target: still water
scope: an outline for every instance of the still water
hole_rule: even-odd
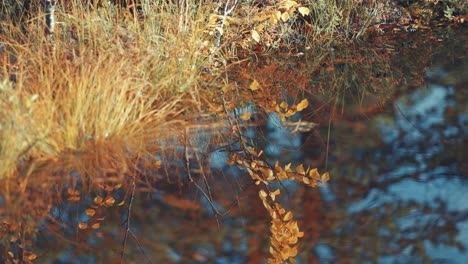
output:
[[[439,32],[418,32],[384,38],[378,36],[346,48],[327,48],[325,57],[318,60],[312,52],[275,59],[268,55],[233,70],[233,82],[243,86],[249,82],[234,79],[244,73],[264,83],[274,79],[270,85],[286,87],[295,94],[285,92],[286,100],[307,98],[310,104],[308,110],[295,115],[290,119],[318,125],[304,133],[293,131],[274,114],[261,114],[258,124],[244,130],[244,136],[264,150],[269,162],[303,164],[329,171],[332,179],[320,188],[308,189],[294,182],[285,182],[279,186],[286,195],[283,202],[293,211],[305,236],[300,242],[298,263],[468,263],[468,185],[466,157],[468,66],[466,29],[444,29]],[[159,185],[159,191],[150,191],[136,197],[132,217],[132,236],[127,245],[125,260],[130,263],[261,263],[267,254],[269,218],[257,197],[257,191],[242,171],[227,165],[228,154],[210,134],[201,128],[191,130],[192,175],[210,175],[195,180],[205,191],[209,189],[212,202],[192,184],[180,184],[187,180],[185,160],[163,156],[159,158],[174,161],[166,172],[170,176],[168,181]],[[43,261],[50,263],[113,263],[120,260],[121,241],[126,212],[124,207],[120,212],[109,211],[108,221],[101,229],[79,235],[74,232],[65,233],[61,239],[49,234],[42,237]],[[87,220],[83,208],[69,208],[69,219],[65,215],[66,208],[60,208],[65,221],[76,223]],[[257,106],[251,102],[238,111],[256,112]],[[184,152],[184,147],[167,146],[175,152]],[[221,134],[229,127],[218,127],[217,134]],[[215,215],[213,208],[227,214]],[[51,214],[58,214],[56,207]]]

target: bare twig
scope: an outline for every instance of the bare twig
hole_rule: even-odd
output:
[[[234,0],[234,3],[229,7],[230,3],[231,5],[231,0],[227,0],[224,6],[223,15],[224,16],[220,17],[220,28],[223,29],[224,29],[225,21],[225,17],[229,15],[234,9],[237,4],[238,0]],[[215,47],[219,47],[220,45],[222,34],[221,32],[217,31],[217,38],[215,43]]]
[[[202,174],[204,178],[205,183],[207,186],[208,193],[194,180],[191,174],[190,163],[189,151],[188,148],[192,146],[188,137],[188,128],[186,128],[184,132],[184,142],[185,158],[187,174],[189,181],[195,185],[203,195],[206,198],[215,214],[221,216],[225,215],[228,212],[220,212],[216,207],[212,201],[213,201],[210,189],[206,181],[206,178],[202,169]],[[199,163],[200,161],[198,155],[195,150],[194,152],[197,160]]]
[[[140,250],[145,257],[149,263],[151,263],[150,259],[148,257],[145,253],[143,248],[135,234],[130,230],[131,222],[130,224],[131,212],[133,203],[135,195],[136,185],[136,176],[132,176],[132,189],[130,197],[129,204],[127,211],[127,215],[125,231],[124,238],[122,242],[122,247],[121,254],[120,263],[124,264],[124,258],[125,250],[129,234],[133,237],[137,244]]]

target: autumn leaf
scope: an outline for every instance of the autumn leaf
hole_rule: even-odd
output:
[[[310,10],[308,8],[304,7],[299,7],[298,10],[299,13],[303,16],[309,15],[310,14]]]
[[[254,79],[252,83],[251,83],[249,87],[251,89],[249,90],[255,91],[261,88],[260,84],[257,82],[258,81]]]
[[[155,167],[159,169],[160,167],[161,169],[161,165],[162,161],[161,160],[157,160],[155,163]]]
[[[251,30],[251,35],[253,40],[254,40],[258,43],[259,43],[261,39],[259,33],[255,30]]]
[[[288,10],[291,8],[295,7],[299,4],[297,2],[293,1],[286,1],[282,2],[280,7],[284,8]]]
[[[287,12],[283,12],[281,15],[281,19],[283,22],[287,22],[287,21],[289,18],[289,13]]]
[[[308,101],[307,99],[303,99],[297,106],[297,111],[301,111],[308,107]]]
[[[251,114],[249,111],[246,111],[242,114],[241,119],[245,121],[250,120]]]
[[[31,252],[26,253],[24,255],[25,259],[30,260],[28,261],[32,261],[36,259],[37,257],[37,255]]]
[[[288,108],[288,104],[287,103],[283,101],[279,106],[283,109],[287,110],[286,109]]]
[[[80,222],[78,226],[80,229],[86,229],[88,226],[88,224],[84,222]]]
[[[208,111],[211,113],[217,113],[222,111],[223,110],[223,106],[222,105],[218,105],[216,106],[211,106]]]
[[[283,218],[284,221],[288,221],[292,219],[293,216],[291,212],[289,212],[291,211],[287,212],[285,216]]]
[[[99,229],[100,227],[100,223],[95,223],[91,225],[91,228],[94,229]]]
[[[320,180],[320,176],[317,169],[315,168],[309,171],[309,177],[311,177],[311,178],[316,180]]]
[[[108,207],[112,206],[115,202],[115,200],[112,196],[108,196],[104,201],[104,205]]]
[[[305,171],[302,164],[301,163],[298,167],[297,165],[296,171],[298,174],[305,175]]]
[[[96,196],[94,199],[94,203],[97,204],[101,204],[103,200],[103,198],[99,196]]]
[[[80,201],[80,197],[78,196],[70,196],[72,197],[68,197],[67,200],[70,202],[76,202]]]
[[[94,217],[95,211],[94,209],[86,209],[86,211],[85,211],[87,215],[92,217],[93,215]]]
[[[328,172],[327,172],[323,174],[322,173],[321,180],[324,182],[329,181],[330,177]]]

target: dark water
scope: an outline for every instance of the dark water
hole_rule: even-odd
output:
[[[243,134],[264,150],[268,161],[309,165],[331,173],[331,181],[319,188],[307,189],[296,183],[287,181],[280,186],[285,193],[284,204],[294,212],[306,236],[300,242],[298,263],[466,263],[468,256],[468,187],[466,156],[468,127],[467,98],[468,77],[467,30],[444,29],[439,32],[414,33],[387,38],[377,37],[351,47],[327,49],[325,58],[319,60],[312,54],[276,60],[263,56],[250,70],[258,77],[287,76],[277,82],[297,90],[296,97],[309,99],[309,109],[291,119],[319,123],[318,127],[306,133],[291,133],[274,114],[268,115],[264,124],[245,129]],[[186,182],[186,160],[180,159],[167,168],[170,180],[157,186],[160,191],[151,191],[137,195],[132,213],[131,237],[126,248],[126,263],[260,263],[267,252],[269,219],[257,197],[257,190],[242,172],[226,164],[228,155],[224,148],[209,144],[214,136],[202,130],[193,130],[191,140],[194,150],[191,154],[191,170],[201,188]],[[114,263],[120,260],[121,241],[127,212],[123,206],[121,210],[109,210],[101,228],[84,232],[75,230],[60,231],[61,237],[44,231],[38,239],[42,254],[41,263]],[[89,219],[84,213],[85,207],[62,206],[53,209],[51,214],[72,226]],[[202,191],[208,192],[214,201],[209,203]],[[256,107],[251,104],[241,111],[253,111]],[[195,161],[206,160],[208,166],[202,167]],[[217,135],[222,135],[227,128],[217,128]],[[216,216],[212,206],[226,215]],[[185,150],[167,146],[180,154]],[[280,65],[272,73],[271,66],[276,63]]]

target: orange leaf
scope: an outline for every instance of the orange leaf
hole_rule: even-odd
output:
[[[26,259],[30,261],[32,261],[37,258],[37,255],[31,252],[30,253],[26,253],[25,256]]]
[[[99,204],[101,204],[103,200],[103,198],[99,196],[96,196],[94,199],[94,203]]]
[[[328,181],[329,181],[330,177],[328,172],[327,172],[323,174],[322,173],[321,180],[325,182]]]
[[[95,211],[94,209],[86,209],[86,211],[85,211],[87,215],[92,217],[93,215],[94,217]]]
[[[78,196],[72,196],[66,199],[70,202],[75,202],[80,201],[80,197]]]
[[[305,175],[305,172],[302,164],[301,163],[298,167],[297,165],[296,172],[302,175]]]
[[[104,201],[104,205],[109,207],[113,205],[115,203],[115,199],[111,196],[108,196]]]
[[[246,111],[242,114],[241,119],[246,121],[250,119],[251,115],[252,114],[248,111]]]
[[[80,222],[78,226],[80,229],[86,229],[88,226],[88,224],[84,222]]]
[[[309,177],[311,177],[311,178],[316,180],[320,180],[320,176],[317,169],[315,168],[309,171]]]
[[[159,169],[160,167],[161,169],[161,165],[162,161],[161,160],[157,160],[155,163],[155,167]]]

